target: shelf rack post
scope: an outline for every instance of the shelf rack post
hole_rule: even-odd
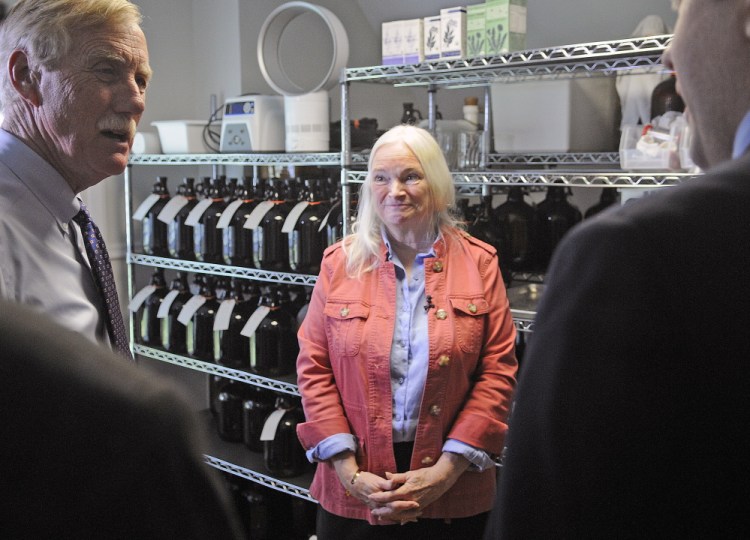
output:
[[[431,133],[435,136],[437,131],[436,116],[436,108],[435,95],[437,91],[437,85],[431,83],[428,87],[428,128]]]
[[[134,298],[135,290],[135,268],[130,259],[134,249],[133,240],[132,221],[131,217],[133,213],[132,180],[132,165],[128,164],[125,169],[124,174],[124,191],[126,219],[125,227],[126,239],[126,251],[127,283],[128,299]],[[135,329],[132,315],[128,320],[129,341],[131,345],[131,354],[132,352],[132,345],[135,341]]]
[[[351,157],[351,138],[349,116],[349,83],[346,78],[346,69],[343,68],[340,75],[341,103],[341,168],[340,175],[341,189],[342,233],[345,237],[349,232],[350,207],[349,202],[350,197],[347,176],[347,169],[352,160]]]

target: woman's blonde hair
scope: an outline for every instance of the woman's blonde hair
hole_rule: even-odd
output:
[[[382,146],[395,143],[402,143],[412,152],[421,165],[428,190],[428,202],[431,212],[431,230],[441,230],[445,234],[459,227],[458,222],[451,214],[451,210],[455,205],[455,192],[452,176],[440,147],[429,131],[410,125],[399,125],[384,133],[376,142],[371,151],[368,164],[368,173],[360,191],[359,198],[357,219],[352,228],[352,233],[344,238],[342,246],[346,255],[346,267],[348,275],[359,278],[363,273],[373,270],[380,264],[381,229],[382,223],[376,211],[376,201],[372,194],[372,172],[374,160]]]
[[[32,59],[49,69],[55,69],[68,54],[74,38],[94,28],[100,28],[108,25],[141,24],[142,17],[138,6],[127,0],[19,0],[11,9],[0,26],[0,65],[6,66],[9,58],[13,51],[22,50]],[[5,107],[19,97],[12,85],[6,68],[0,71],[0,97]]]

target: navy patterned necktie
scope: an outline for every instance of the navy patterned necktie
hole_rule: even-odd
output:
[[[100,231],[93,221],[85,205],[81,202],[79,212],[73,219],[81,228],[86,251],[96,283],[104,300],[106,311],[106,326],[114,349],[118,352],[132,361],[128,337],[126,332],[118,298],[110,260]]]

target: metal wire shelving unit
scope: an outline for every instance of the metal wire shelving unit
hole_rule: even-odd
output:
[[[434,128],[434,95],[437,90],[467,87],[483,87],[485,91],[485,125],[489,124],[489,85],[535,79],[555,79],[577,77],[609,76],[624,72],[652,72],[662,70],[660,58],[672,35],[650,37],[581,44],[513,52],[499,56],[431,62],[414,65],[359,67],[343,69],[341,79],[341,152],[286,154],[282,153],[216,154],[132,155],[125,173],[126,195],[126,233],[129,295],[134,296],[135,267],[155,267],[270,282],[310,286],[315,284],[316,276],[269,271],[148,256],[135,252],[131,217],[133,212],[131,167],[135,166],[224,165],[252,166],[255,173],[260,166],[307,166],[340,167],[343,198],[347,201],[350,185],[364,182],[367,152],[351,153],[349,99],[350,83],[372,83],[399,86],[419,86],[427,89],[430,102],[430,126]],[[663,187],[675,185],[694,176],[686,173],[638,173],[619,170],[619,153],[592,153],[486,154],[484,170],[452,175],[460,196],[482,195],[487,189],[501,190],[505,187],[519,185],[539,190],[551,184],[587,187]],[[278,479],[263,473],[262,459],[249,455],[244,447],[227,443],[216,436],[205,459],[208,464],[222,471],[251,480],[276,490],[314,502],[309,492],[312,473],[293,479]],[[291,395],[299,394],[293,377],[274,379],[167,352],[159,349],[133,344],[135,354],[196,371],[228,378]],[[511,309],[518,332],[533,332],[535,311]],[[517,279],[538,282],[543,278],[537,275],[519,275]],[[131,343],[134,334],[131,319]],[[343,204],[345,214],[349,205]]]
[[[530,79],[579,77],[609,75],[628,70],[661,70],[661,54],[671,41],[672,34],[639,38],[596,42],[510,52],[503,55],[462,59],[441,60],[411,65],[377,66],[345,69],[344,82],[372,82],[391,85],[461,87],[486,85],[497,82],[514,82]]]

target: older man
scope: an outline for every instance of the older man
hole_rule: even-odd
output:
[[[145,93],[151,74],[145,37],[140,27],[141,17],[137,7],[126,0],[20,0],[10,11],[0,30],[0,87],[5,117],[0,132],[0,296],[40,308],[64,325],[96,341],[108,342],[127,355],[127,340],[107,256],[101,237],[76,194],[125,169],[137,124],[145,108]]]
[[[748,429],[750,425],[750,300],[746,283],[750,257],[750,6],[747,0],[684,0],[676,3],[679,11],[674,40],[662,61],[675,72],[694,135],[692,156],[708,172],[702,177],[614,210],[578,228],[564,240],[555,255],[518,386],[494,520],[501,538],[666,538],[739,537],[747,534],[750,518],[747,507],[750,484]]]

